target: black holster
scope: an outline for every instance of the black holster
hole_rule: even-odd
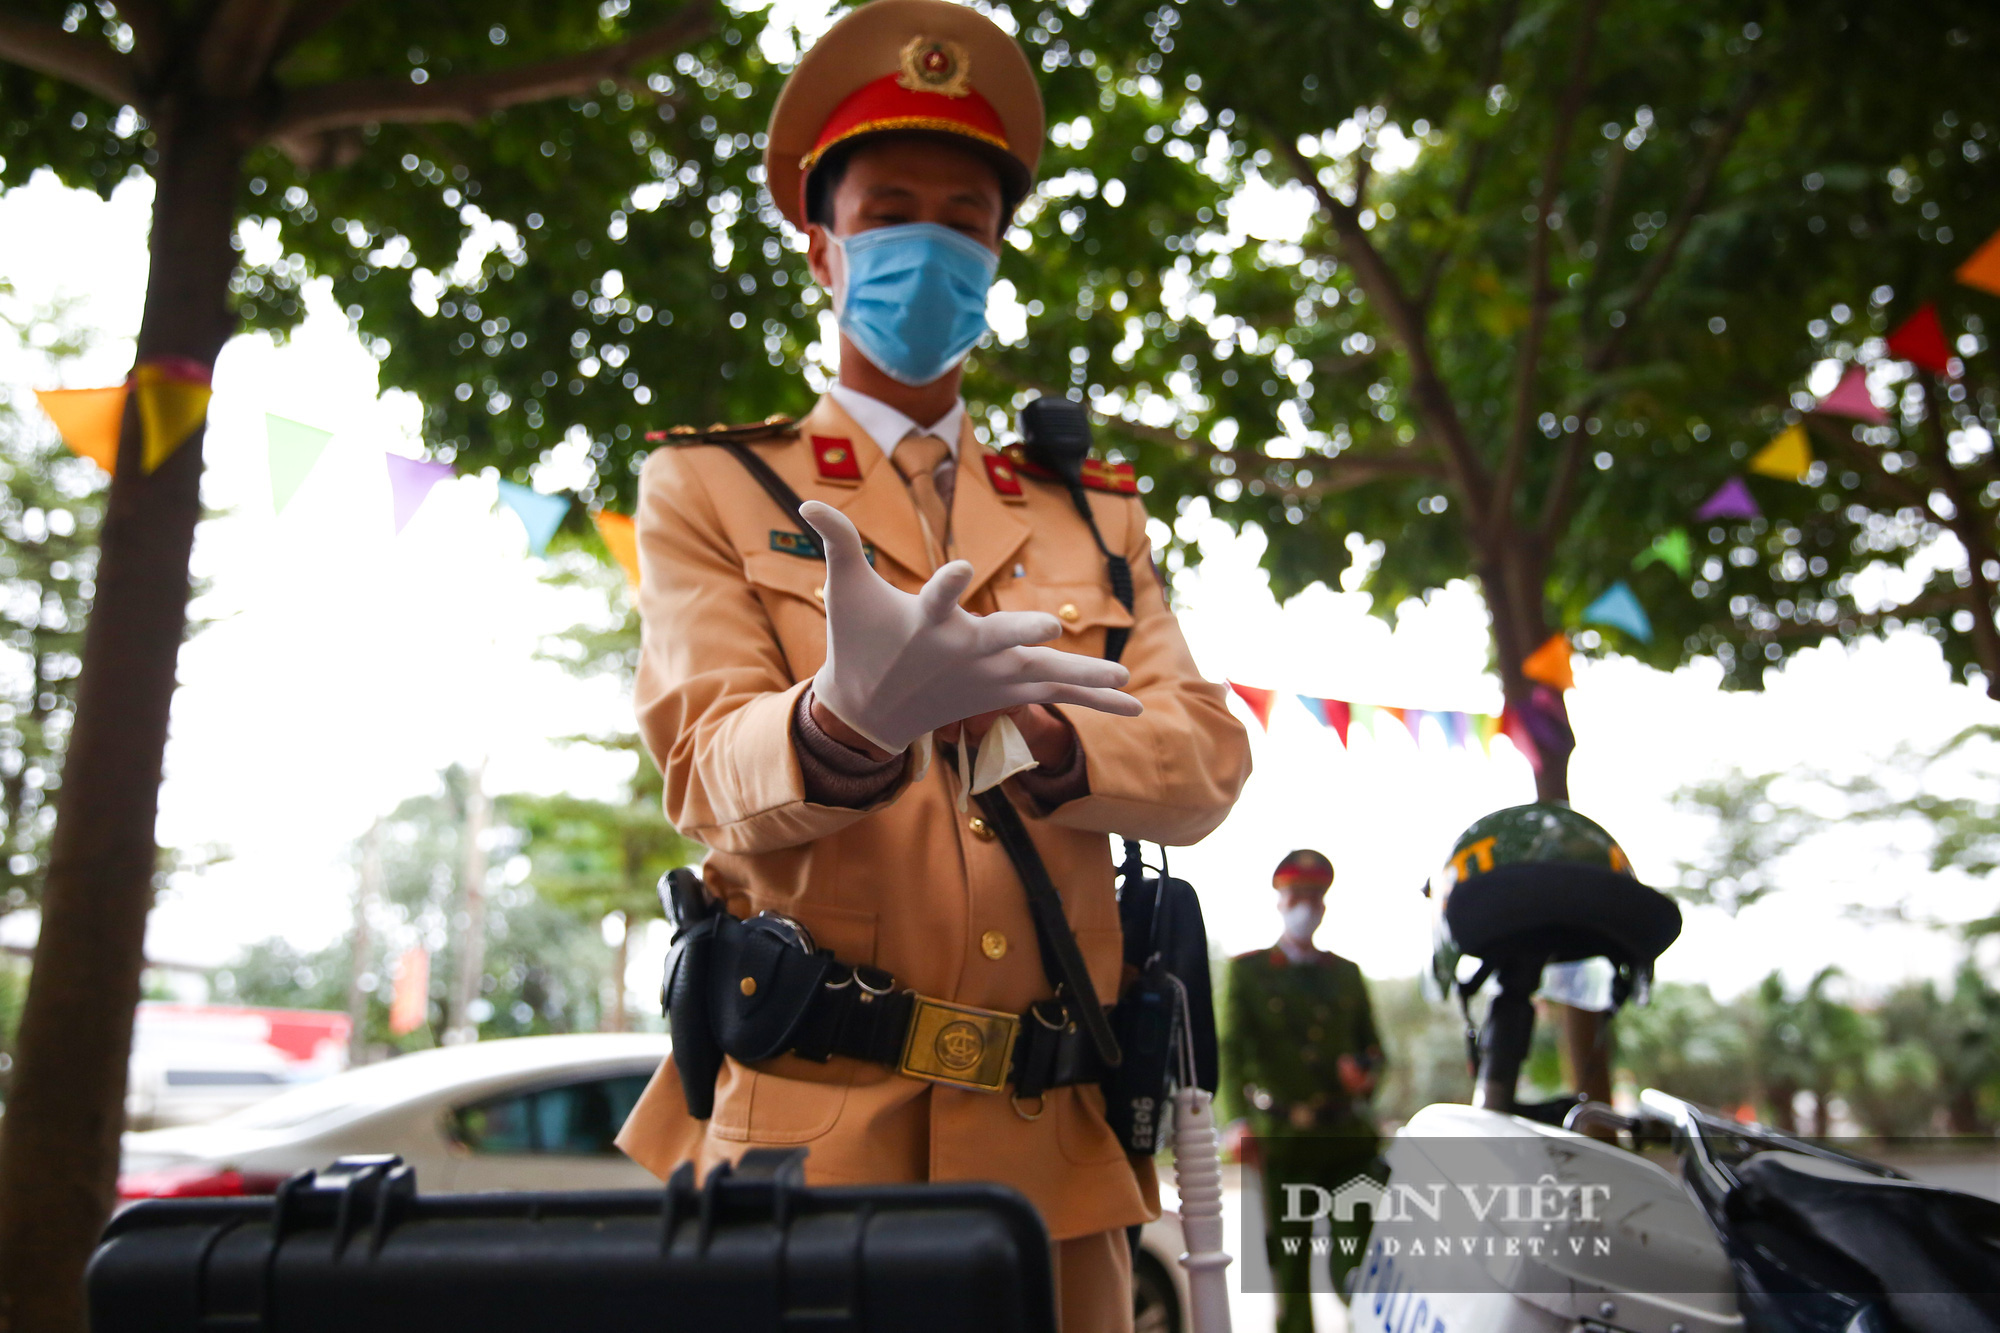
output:
[[[725,1055],[745,1064],[770,1059],[790,1049],[813,999],[835,964],[832,955],[801,946],[790,922],[764,916],[741,921],[699,892],[701,881],[690,870],[672,873],[688,877],[672,886],[679,922],[666,965],[662,1001],[672,1037],[674,1060],[690,1115],[701,1121],[712,1116],[716,1081]]]

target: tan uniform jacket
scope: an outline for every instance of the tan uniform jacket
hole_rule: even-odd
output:
[[[908,770],[884,800],[865,810],[808,803],[791,731],[793,710],[825,654],[824,563],[793,552],[792,523],[735,458],[713,445],[660,448],[643,469],[638,516],[644,644],[635,700],[641,733],[666,777],[666,814],[681,831],[712,848],[703,876],[740,917],[769,908],[795,917],[844,962],[874,964],[921,994],[1016,1014],[1049,995],[1021,885],[999,843],[980,838],[955,806],[955,779],[942,761],[914,783]],[[975,566],[969,609],[1044,609],[1064,621],[1060,648],[1100,656],[1108,626],[1132,626],[1123,659],[1146,712],[1136,719],[1066,708],[1087,764],[1089,794],[1040,816],[1021,792],[1012,794],[1058,887],[1101,999],[1115,999],[1122,962],[1109,833],[1180,845],[1200,840],[1225,818],[1251,768],[1246,737],[1217,686],[1200,678],[1153,570],[1143,510],[1137,499],[1092,491],[1090,501],[1106,543],[1132,560],[1138,603],[1129,615],[1108,590],[1103,559],[1063,487],[1020,477],[1018,498],[996,491],[969,423],[962,433],[952,516],[955,551]],[[951,1089],[841,1056],[822,1066],[788,1054],[754,1069],[726,1062],[709,1122],[691,1119],[670,1063],[653,1081],[618,1139],[624,1151],[661,1176],[691,1158],[701,1172],[754,1146],[808,1145],[808,1178],[818,1183],[993,1179],[1018,1188],[1036,1203],[1057,1240],[1134,1223],[1158,1211],[1150,1166],[1130,1164],[1106,1123],[1097,1086],[1051,1089],[1038,1118],[1026,1119],[1004,1094]],[[922,532],[907,486],[877,447],[829,397],[799,424],[798,436],[752,445],[801,495],[841,508],[875,552],[878,573],[914,593],[929,573]],[[859,480],[824,478],[818,459],[835,439],[853,449]]]

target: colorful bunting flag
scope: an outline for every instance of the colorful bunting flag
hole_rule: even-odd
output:
[[[1563,633],[1553,635],[1523,661],[1522,670],[1526,678],[1564,690],[1574,687],[1570,643]]]
[[[1460,711],[1448,711],[1436,714],[1440,721],[1449,747],[1459,749],[1465,749],[1472,727],[1472,720],[1468,714]]]
[[[173,455],[205,420],[212,393],[206,368],[180,358],[165,358],[140,363],[133,368],[132,381],[137,400],[142,436],[142,470],[149,475]]]
[[[1275,691],[1251,687],[1231,680],[1228,685],[1246,704],[1262,728],[1268,732],[1270,714],[1275,698]]]
[[[1621,630],[1643,643],[1651,643],[1653,636],[1653,630],[1649,619],[1633,591],[1625,581],[1621,580],[1610,587],[1583,611],[1583,622],[1609,625]]]
[[[1375,719],[1378,709],[1373,705],[1355,703],[1350,705],[1351,722],[1350,733],[1356,727],[1366,729],[1372,737]]]
[[[454,470],[447,464],[428,460],[414,459],[393,453],[385,455],[391,480],[394,533],[400,534],[436,485],[455,476]]]
[[[635,523],[631,517],[609,511],[599,510],[593,512],[592,519],[606,548],[624,570],[632,589],[641,586]]]
[[[1502,732],[1502,716],[1480,714],[1473,717],[1474,728],[1484,751],[1490,755],[1492,740]]]
[[[1995,295],[2000,295],[2000,231],[1997,231],[1954,271],[1958,283]]]
[[[1387,715],[1399,723],[1407,724],[1405,720],[1405,710],[1399,707],[1383,706],[1377,706],[1375,711],[1379,715]]]
[[[114,472],[128,386],[121,384],[104,388],[36,391],[36,396],[42,408],[56,426],[65,444],[76,454],[97,463],[107,473]]]
[[[1805,481],[1813,460],[1809,439],[1802,423],[1792,423],[1749,460],[1748,467],[1753,472],[1792,481]]]
[[[1339,700],[1320,698],[1299,694],[1298,698],[1307,711],[1323,726],[1333,728],[1344,746],[1347,742],[1347,735],[1352,716],[1349,704]]]
[[[1692,568],[1692,545],[1687,531],[1677,528],[1655,540],[1649,548],[1633,560],[1633,569],[1641,569],[1656,561],[1667,564],[1680,577],[1687,578]]]
[[[530,554],[539,557],[544,553],[549,542],[569,512],[571,501],[567,495],[549,495],[503,479],[499,483],[499,500],[521,519],[528,536]]]
[[[1814,410],[1824,414],[1843,416],[1874,424],[1882,424],[1888,421],[1887,414],[1875,404],[1868,390],[1865,369],[1857,364],[1849,367],[1834,390],[1821,399]]]
[[[1542,766],[1541,753],[1519,712],[1510,704],[1505,706],[1498,722],[1498,732],[1507,737],[1517,750],[1528,762],[1533,772],[1540,773]]]
[[[1428,714],[1427,710],[1417,709],[1404,709],[1402,713],[1402,720],[1414,743],[1420,744],[1420,734],[1423,721]]]
[[[266,413],[269,467],[274,512],[281,513],[319,460],[332,436],[330,432]]]
[[[1696,518],[1705,521],[1727,518],[1750,519],[1761,517],[1761,511],[1743,479],[1739,477],[1730,477],[1696,512]]]
[[[1927,302],[1887,337],[1887,350],[1892,357],[1913,363],[1920,368],[1941,375],[1949,374],[1952,355],[1937,314],[1935,303]]]

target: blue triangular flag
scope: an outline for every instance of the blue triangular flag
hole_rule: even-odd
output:
[[[1648,616],[1627,583],[1621,580],[1608,589],[1585,609],[1582,617],[1585,622],[1609,625],[1621,630],[1643,643],[1651,643],[1653,636],[1653,630]]]
[[[548,495],[509,481],[501,480],[499,484],[499,500],[516,513],[526,528],[531,555],[540,556],[570,509],[571,499],[566,495]]]

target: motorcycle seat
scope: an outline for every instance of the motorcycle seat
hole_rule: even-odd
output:
[[[1891,1317],[1910,1330],[1950,1329],[1964,1333],[2000,1333],[2000,1202],[1921,1183],[1882,1177],[1835,1162],[1790,1151],[1756,1152],[1733,1168],[1742,1185],[1731,1202],[1731,1212],[1745,1208],[1765,1221],[1811,1241],[1874,1278]]]

